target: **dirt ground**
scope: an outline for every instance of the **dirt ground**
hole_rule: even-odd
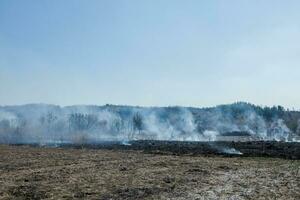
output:
[[[104,199],[214,199],[300,199],[300,160],[288,160],[272,158],[243,157],[199,156],[180,156],[157,154],[146,154],[140,151],[108,150],[45,148],[22,146],[12,146],[0,145],[0,199]]]

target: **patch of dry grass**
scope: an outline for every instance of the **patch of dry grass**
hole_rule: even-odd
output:
[[[83,149],[35,148],[23,146],[8,146],[2,145],[0,149],[0,199],[300,199],[300,161],[269,158],[228,158],[217,156],[206,157],[202,156],[181,156],[154,154],[147,154],[137,151],[118,151]]]

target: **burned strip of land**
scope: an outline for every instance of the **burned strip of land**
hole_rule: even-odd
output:
[[[183,141],[169,141],[147,140],[137,140],[135,141],[128,141],[124,142],[116,141],[110,141],[86,144],[55,144],[54,146],[58,147],[67,148],[81,148],[96,149],[119,150],[139,150],[145,153],[165,154],[182,155],[220,155],[232,157],[232,156],[247,157],[269,157],[291,159],[300,159],[300,142],[287,142],[265,141],[234,142],[223,142],[219,141],[213,142],[199,142],[191,141],[193,142]],[[39,146],[38,144],[32,146]]]

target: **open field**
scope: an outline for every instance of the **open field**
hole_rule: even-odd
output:
[[[208,156],[200,155],[195,156],[147,153],[137,150],[113,149],[115,150],[99,149],[49,148],[22,146],[12,146],[0,145],[0,199],[300,199],[300,160],[290,160],[277,158],[259,157],[227,157],[212,155]]]

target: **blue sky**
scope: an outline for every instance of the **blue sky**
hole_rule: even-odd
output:
[[[91,0],[87,1],[81,0],[1,0],[0,8],[0,104],[50,103],[63,105],[78,104],[122,104],[156,106],[176,105],[195,106],[208,106],[239,101],[247,101],[260,105],[269,105],[280,104],[290,108],[300,109],[300,95],[298,88],[300,84],[300,1],[264,0],[219,0],[196,1],[156,0]]]

